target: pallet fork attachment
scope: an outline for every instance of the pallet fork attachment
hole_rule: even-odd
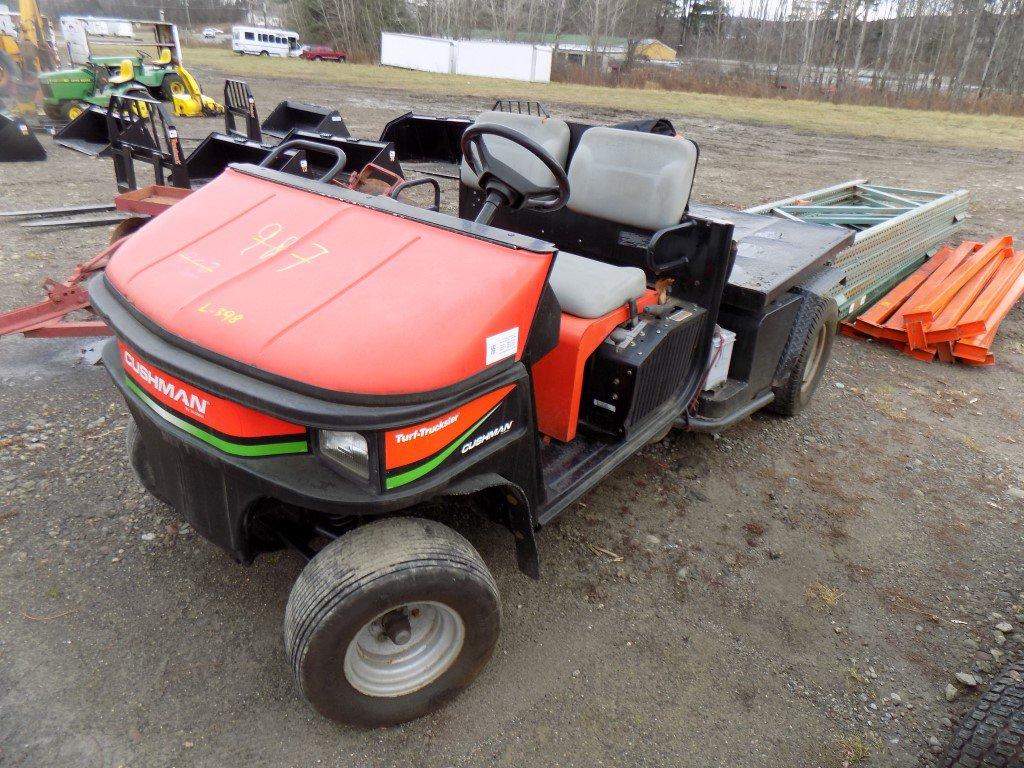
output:
[[[177,130],[161,103],[153,98],[139,96],[112,96],[107,114],[108,130],[118,192],[126,192],[139,188],[134,165],[137,160],[152,166],[156,184],[188,188],[189,181],[184,164],[184,157]]]
[[[271,148],[264,144],[255,99],[246,81],[227,79],[224,84],[225,130],[214,132],[201,141],[185,160],[185,171],[191,184],[202,184],[214,178],[232,163],[246,163],[259,164],[269,153]]]
[[[262,143],[263,139],[255,98],[247,82],[240,80],[226,79],[224,85],[224,108],[225,132],[231,136],[241,136],[258,143]],[[245,125],[245,131],[239,130],[238,125],[239,120]]]
[[[45,150],[28,125],[22,120],[0,111],[0,162],[35,161],[45,160],[47,155]]]

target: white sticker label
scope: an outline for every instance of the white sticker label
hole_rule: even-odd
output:
[[[517,327],[486,338],[486,364],[489,365],[515,355],[518,349],[518,339],[519,329]]]

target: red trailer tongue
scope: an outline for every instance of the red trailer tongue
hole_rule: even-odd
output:
[[[110,282],[138,311],[163,329],[210,352],[275,375],[331,391],[377,394],[399,394],[431,391],[460,382],[492,365],[521,355],[549,268],[552,254],[511,247],[231,169],[154,220],[124,244],[105,271]],[[443,219],[457,230],[466,223]]]

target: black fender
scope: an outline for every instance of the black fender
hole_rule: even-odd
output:
[[[505,527],[512,533],[515,543],[517,564],[521,572],[532,579],[539,580],[540,576],[539,552],[535,536],[534,515],[526,492],[518,485],[495,473],[487,473],[467,478],[448,488],[445,495],[454,496],[480,495],[487,498],[482,510],[487,516]]]

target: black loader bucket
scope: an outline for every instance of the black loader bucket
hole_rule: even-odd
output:
[[[380,142],[394,142],[398,161],[422,162],[459,163],[462,155],[460,145],[462,134],[473,121],[468,118],[448,118],[417,115],[410,112],[392,120],[386,125],[380,137]]]
[[[259,164],[269,153],[271,149],[260,143],[239,135],[231,135],[215,131],[204,139],[185,160],[185,167],[193,187],[206,183],[218,175],[232,163],[246,163]]]
[[[402,169],[396,158],[395,147],[388,142],[384,142],[346,137],[327,137],[309,132],[296,130],[291,132],[282,140],[282,144],[294,140],[303,140],[317,144],[322,144],[342,149],[347,160],[342,170],[336,177],[344,182],[343,174],[357,174],[370,164],[391,172],[401,178],[405,178]],[[307,175],[319,178],[336,162],[336,156],[327,150],[321,153],[307,147],[304,151],[308,166]]]
[[[614,125],[610,127],[621,129],[668,136],[675,136],[676,132],[672,123],[666,118],[651,119],[624,122]]]
[[[282,138],[293,130],[298,130],[326,136],[335,136],[346,137],[350,135],[346,125],[338,112],[321,106],[296,101],[286,100],[280,103],[262,123],[262,132],[276,138]]]
[[[92,156],[104,155],[109,153],[110,141],[106,117],[107,109],[94,105],[90,105],[77,117],[71,121],[55,135],[55,141],[62,146]]]
[[[45,160],[47,155],[45,150],[31,130],[24,122],[4,113],[0,113],[0,162],[33,161]]]

